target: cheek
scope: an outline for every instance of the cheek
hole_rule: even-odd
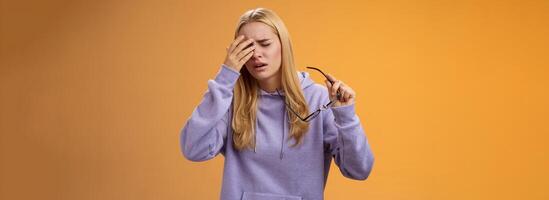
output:
[[[252,65],[254,64],[252,64],[248,62],[247,62],[244,67],[247,67],[245,68],[249,70],[247,71],[252,71],[254,67]]]
[[[280,46],[276,47],[273,47],[269,53],[270,55],[269,57],[275,62],[279,62],[281,58],[281,50]]]

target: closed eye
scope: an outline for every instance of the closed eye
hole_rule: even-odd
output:
[[[272,42],[271,43],[269,38],[264,38],[266,39],[261,39],[256,41],[262,46],[265,47],[269,46]]]

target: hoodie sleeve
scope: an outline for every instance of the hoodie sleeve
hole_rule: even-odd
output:
[[[229,124],[230,111],[233,95],[233,88],[240,75],[236,70],[232,69],[225,65],[222,65],[220,70],[214,80],[208,80],[208,89],[204,95],[199,105],[194,110],[181,131],[180,136],[180,144],[181,150],[185,158],[192,161],[203,161],[211,159],[220,153],[224,153],[226,138],[230,128]]]
[[[337,107],[326,110],[324,116],[324,143],[326,147],[326,151],[330,152],[342,174],[346,177],[357,180],[366,180],[371,171],[374,162],[374,158],[367,139],[359,119],[355,112],[355,104]]]

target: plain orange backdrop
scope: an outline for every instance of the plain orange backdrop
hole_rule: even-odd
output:
[[[225,47],[231,42],[238,17],[245,11],[257,7],[271,8],[281,16],[290,32],[298,68],[303,71],[307,65],[319,67],[349,84],[357,93],[357,109],[376,158],[375,168],[367,181],[345,179],[333,164],[325,193],[326,199],[411,199],[549,199],[548,100],[549,1],[530,0],[470,1],[178,1],[161,0],[137,1],[70,1],[66,0],[32,1],[1,0],[0,5],[0,106],[0,199],[133,199],[219,199],[224,157],[220,156],[208,162],[194,163],[184,159],[179,150],[179,132],[206,90],[207,80],[214,77],[225,57]],[[322,78],[315,74],[314,79],[321,84]]]

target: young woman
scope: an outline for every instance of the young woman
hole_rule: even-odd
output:
[[[221,194],[221,199],[233,200],[308,199],[323,199],[323,194],[332,158],[344,176],[352,179],[365,180],[370,173],[374,159],[359,119],[355,112],[355,93],[349,86],[327,74],[326,86],[315,84],[306,72],[296,72],[289,34],[281,19],[273,12],[267,9],[257,8],[246,12],[241,16],[235,32],[235,39],[227,49],[227,56],[216,77],[208,82],[208,89],[199,105],[194,111],[181,131],[180,142],[183,155],[191,161],[203,161],[211,159],[221,153],[225,158],[224,173]]]

